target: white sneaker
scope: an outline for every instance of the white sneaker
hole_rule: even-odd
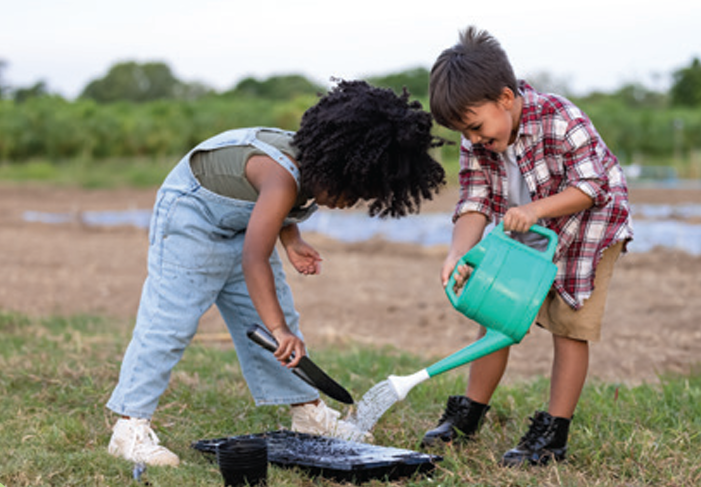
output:
[[[368,442],[372,442],[373,438],[369,432],[362,431],[350,422],[339,419],[341,413],[328,407],[321,399],[317,405],[311,403],[299,406],[292,406],[292,421],[291,430],[297,432],[338,438],[350,441]]]
[[[156,466],[178,466],[180,461],[177,455],[159,444],[159,439],[151,428],[149,420],[136,418],[123,419],[117,421],[113,429],[113,433],[107,450],[112,456],[120,457],[133,462]]]

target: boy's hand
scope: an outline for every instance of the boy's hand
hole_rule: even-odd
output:
[[[505,214],[503,221],[505,231],[528,232],[532,226],[538,222],[538,217],[532,206],[528,205],[519,206],[511,208]]]
[[[456,267],[459,257],[457,256],[449,255],[445,261],[441,273],[441,281],[444,288],[447,286],[451,275],[454,271],[455,283],[454,291],[457,292],[464,284],[468,279],[472,271],[472,267],[462,264]]]
[[[457,292],[465,283],[469,277],[473,269],[467,265],[456,266],[461,257],[464,255],[480,241],[487,223],[487,217],[483,214],[476,212],[468,212],[460,216],[455,223],[451,245],[449,252],[444,262],[441,272],[441,281],[444,289],[448,284],[451,274],[454,273],[455,281],[455,287],[454,291]]]
[[[311,246],[301,239],[299,239],[285,247],[287,253],[288,259],[293,266],[300,274],[307,275],[313,275],[321,273],[321,263],[322,259],[317,251]]]
[[[525,232],[530,230],[531,226],[537,223],[539,219],[550,218],[555,218],[567,215],[571,215],[591,208],[595,201],[588,195],[578,188],[574,187],[569,187],[563,191],[542,199],[536,200],[521,206],[510,208],[506,213],[503,220],[505,231],[512,231]]]
[[[272,333],[278,343],[278,348],[274,353],[275,358],[278,359],[281,364],[289,368],[291,368],[297,365],[302,356],[306,355],[306,351],[304,343],[300,338],[295,335],[285,326],[275,329]]]

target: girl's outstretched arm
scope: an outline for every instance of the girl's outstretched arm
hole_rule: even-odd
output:
[[[246,166],[246,174],[250,182],[258,190],[259,195],[251,215],[244,240],[242,265],[245,279],[251,299],[264,325],[272,332],[280,345],[274,356],[282,363],[291,367],[297,364],[300,358],[306,354],[304,343],[290,331],[286,323],[283,311],[277,298],[275,283],[269,260],[278,238],[285,218],[294,205],[297,195],[296,182],[289,172],[267,156],[253,156]],[[293,352],[296,358],[291,363],[287,363]]]

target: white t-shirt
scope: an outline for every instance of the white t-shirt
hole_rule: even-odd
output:
[[[507,175],[507,202],[509,208],[526,204],[532,201],[528,187],[524,178],[518,166],[513,145],[510,145],[502,155],[505,162],[505,167]],[[518,232],[511,232],[512,238],[540,251],[544,251],[547,247],[548,243],[548,239],[539,234],[531,232],[520,233]]]

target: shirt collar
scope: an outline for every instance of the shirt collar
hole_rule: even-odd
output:
[[[534,116],[540,105],[540,94],[535,90],[524,80],[519,80],[519,91],[523,99],[523,105],[521,115],[521,121],[519,125],[519,137],[524,136],[534,136],[539,134],[541,130],[540,124],[538,122],[539,118]]]

